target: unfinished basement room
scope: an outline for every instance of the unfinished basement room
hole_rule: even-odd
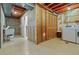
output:
[[[0,55],[78,55],[79,53],[79,3],[1,3],[0,6],[0,34],[1,32],[0,37]]]

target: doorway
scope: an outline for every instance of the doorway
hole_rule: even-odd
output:
[[[21,25],[20,23],[21,27],[21,33],[25,40],[26,39],[27,41],[28,37],[27,38],[28,34],[27,32],[29,31],[27,31],[28,29],[28,16],[26,16],[24,15],[21,19]]]

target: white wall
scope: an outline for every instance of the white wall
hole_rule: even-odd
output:
[[[58,26],[58,31],[61,32],[60,28],[60,26],[62,30],[63,25],[68,22],[69,23],[70,23],[74,22],[75,24],[75,21],[79,20],[79,15],[78,17],[79,13],[79,8],[71,10],[70,10],[62,13],[58,15]],[[61,21],[61,24],[59,24],[60,23]]]
[[[1,10],[1,16],[2,22],[0,22],[4,24],[2,25],[6,25],[5,22],[5,18],[2,7]]]
[[[1,3],[0,5],[0,49],[1,47]]]
[[[36,8],[35,8],[31,10],[30,11],[30,12],[28,16],[28,25],[29,29],[28,27],[29,31],[28,30],[29,33],[28,35],[29,39],[29,40],[33,41],[34,43],[36,39],[35,35],[36,37]]]
[[[21,17],[21,25],[20,23],[21,30],[21,34],[24,38],[24,30],[23,32],[24,28],[24,25],[23,27],[24,21],[24,17]]]
[[[63,14],[59,14],[58,17],[57,22],[58,20],[58,25],[57,23],[58,27],[57,32],[61,32],[62,30],[62,29],[64,22],[64,15]]]
[[[28,38],[30,35],[30,40],[35,41],[35,32],[36,28],[35,30],[36,24],[36,19],[35,21],[36,17],[36,13],[34,12],[36,12],[35,9],[34,7],[34,9],[27,11],[26,12],[21,18],[21,33],[23,37]]]
[[[25,13],[21,18],[21,25],[20,23],[21,31],[21,35],[25,38],[27,39],[26,26],[27,28],[28,22],[28,15],[30,11],[26,11]]]
[[[2,7],[1,5],[1,43],[0,41],[1,45],[2,48],[3,40],[3,27],[5,24],[5,18]]]

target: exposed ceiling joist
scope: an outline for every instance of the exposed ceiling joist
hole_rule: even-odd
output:
[[[52,12],[53,11],[44,5],[45,4],[39,3],[41,4],[37,4],[40,5],[44,8]]]
[[[50,6],[54,3],[49,3],[51,4],[47,5],[48,8]]]
[[[63,3],[60,3],[56,5],[51,7],[50,9],[52,9],[62,4]]]
[[[44,4],[41,3],[37,5],[40,5],[44,8],[48,10],[53,13],[53,12],[57,13],[59,12],[55,12],[55,11],[50,9],[46,6]]]
[[[49,4],[45,3],[44,6],[46,6],[46,7],[54,12],[59,13],[61,13],[68,10],[68,7],[70,7],[69,10],[74,9],[79,7],[79,3],[55,3],[51,4],[53,3],[47,3]],[[49,6],[49,7],[48,8],[48,6]]]
[[[72,4],[67,4],[65,5],[60,7],[55,9],[55,10],[59,10],[68,6]]]
[[[79,8],[79,4],[74,4],[69,6],[62,9],[61,9],[57,11],[61,13],[68,10],[68,7],[70,8],[70,10],[77,8]]]

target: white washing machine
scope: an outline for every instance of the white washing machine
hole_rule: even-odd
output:
[[[76,30],[76,43],[79,43],[79,24],[76,24],[75,28]]]
[[[69,24],[65,24],[62,28],[62,39],[67,41],[74,42],[75,42],[76,36],[75,28],[75,24],[71,24],[73,23]]]

